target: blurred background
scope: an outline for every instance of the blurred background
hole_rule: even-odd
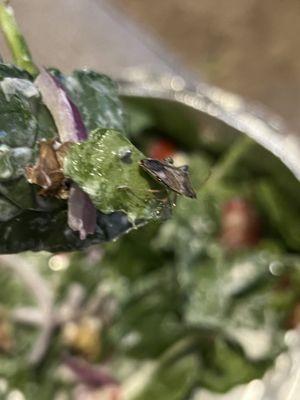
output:
[[[152,32],[174,51],[184,62],[204,79],[221,87],[253,99],[261,101],[288,118],[299,128],[300,120],[298,110],[300,99],[300,60],[298,48],[298,40],[300,33],[300,3],[296,0],[285,2],[281,0],[230,0],[226,1],[212,0],[166,0],[162,2],[158,0],[151,1],[151,8],[147,1],[135,0],[113,0],[114,4],[118,6],[128,15],[133,18]]]
[[[111,9],[117,7],[124,15],[140,25],[143,30],[151,34],[176,55],[180,63],[189,67],[198,77],[251,99],[261,101],[288,119],[291,125],[300,129],[300,116],[298,110],[300,99],[300,59],[298,45],[298,39],[300,35],[300,4],[298,0],[283,1],[279,0],[228,0],[224,2],[216,0],[152,0],[150,5],[146,0],[47,0],[33,0],[29,2],[12,0],[19,21],[36,59],[42,64],[49,65],[53,64],[65,70],[86,66],[111,72],[130,65],[158,63],[154,56],[149,56],[143,47],[143,42],[153,48],[153,42],[146,33],[143,38],[123,16]],[[131,31],[133,37],[129,40],[122,30]],[[107,15],[113,16],[115,24],[108,23]],[[162,51],[154,43],[155,52],[161,55]]]

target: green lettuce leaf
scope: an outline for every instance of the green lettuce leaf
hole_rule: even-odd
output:
[[[159,365],[149,374],[147,382],[140,393],[130,397],[130,400],[150,400],[154,399],[159,400],[181,400],[185,398],[192,386],[197,375],[197,357],[190,355],[173,362],[168,365]]]
[[[145,156],[123,135],[119,131],[98,129],[89,134],[89,140],[73,145],[64,160],[64,173],[79,185],[79,187],[89,195],[92,201],[98,209],[105,213],[121,211],[127,215],[130,222],[134,224],[140,220],[155,220],[161,218],[168,203],[168,192],[158,185],[141,170],[139,163]]]

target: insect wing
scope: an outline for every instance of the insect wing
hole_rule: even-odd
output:
[[[157,160],[151,159],[142,159],[141,164],[142,168],[146,171],[153,177],[157,180],[165,185],[170,189],[179,194],[192,198],[196,198],[196,194],[192,186],[189,176],[188,170],[184,167],[176,167],[168,163]]]

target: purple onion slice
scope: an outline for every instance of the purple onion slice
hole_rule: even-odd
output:
[[[80,381],[90,387],[98,387],[109,386],[113,385],[114,386],[118,385],[118,381],[102,368],[95,367],[83,360],[79,358],[70,356],[64,356],[64,362],[70,369],[78,379]]]
[[[59,137],[61,142],[76,142],[83,141],[88,139],[88,134],[79,111],[68,95],[60,82],[48,72],[44,69],[40,69],[40,73],[36,79],[35,83],[41,94],[44,103],[49,110],[53,118],[57,128]],[[94,234],[96,227],[96,210],[88,195],[81,190],[77,185],[72,184],[68,204],[68,225],[74,231],[78,231],[82,240],[84,240],[88,234]]]
[[[72,184],[69,197],[68,204],[68,224],[70,228],[74,231],[79,231],[80,239],[83,240],[90,234],[94,234],[96,227],[96,208],[92,203],[88,195],[79,188],[76,184]]]

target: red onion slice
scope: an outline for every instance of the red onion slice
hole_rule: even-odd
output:
[[[64,356],[64,362],[70,369],[79,380],[85,384],[90,387],[101,387],[109,385],[109,386],[113,385],[114,386],[118,385],[117,380],[108,374],[104,369],[95,367],[83,360],[78,358],[69,356]]]
[[[35,81],[35,83],[41,94],[44,103],[51,113],[57,127],[59,136],[61,142],[76,142],[85,140],[89,137],[78,109],[67,94],[61,83],[54,77],[44,69],[42,69]]]
[[[61,142],[74,142],[83,141],[88,139],[88,134],[79,111],[75,104],[71,100],[60,82],[48,72],[44,69],[40,69],[40,73],[36,79],[35,83],[41,94],[44,103],[49,110],[53,118],[57,128],[59,137]],[[94,234],[96,227],[96,210],[88,195],[81,190],[77,185],[72,184],[68,204],[68,225],[74,231],[78,231],[82,240],[84,240],[88,234]]]
[[[69,197],[68,204],[68,224],[70,228],[74,231],[79,231],[80,239],[83,240],[90,234],[94,234],[96,227],[96,208],[92,203],[88,195],[79,188],[76,184],[72,184]]]

